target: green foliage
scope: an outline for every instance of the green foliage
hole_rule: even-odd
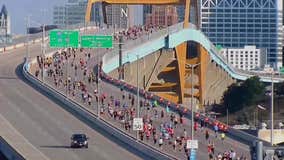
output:
[[[246,106],[249,106],[255,103],[264,97],[265,88],[264,84],[260,81],[259,77],[254,76],[256,77],[252,77],[241,83],[236,83],[231,85],[225,92],[223,96],[222,103],[223,101],[223,106],[228,107],[231,113],[240,110]]]
[[[277,96],[278,95],[284,95],[284,82],[280,82],[282,83],[277,83],[275,86]]]

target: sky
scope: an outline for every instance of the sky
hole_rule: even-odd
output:
[[[26,28],[26,23],[25,19],[29,14],[31,16],[31,20],[40,23],[46,22],[44,23],[48,24],[52,24],[52,18],[53,6],[56,5],[61,5],[68,0],[0,0],[0,3],[1,9],[3,4],[5,4],[8,12],[9,15],[10,13],[11,23],[11,29],[12,34],[25,34]],[[38,24],[35,23],[30,23],[34,26]],[[43,10],[45,10],[45,17]]]

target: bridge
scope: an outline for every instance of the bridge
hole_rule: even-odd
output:
[[[61,108],[62,104],[58,102],[42,91],[43,95],[36,91],[38,88],[33,86],[30,82],[27,82],[21,73],[21,63],[24,56],[25,48],[19,48],[0,55],[1,68],[0,72],[1,76],[0,83],[1,114],[22,134],[39,150],[52,159],[91,159],[95,157],[98,159],[137,159],[150,158],[145,155],[141,155],[136,151],[126,147],[126,149],[116,145],[120,142],[114,140],[110,142],[111,136],[102,136],[94,127],[94,129],[82,122]],[[229,65],[226,61],[216,50],[214,46],[203,33],[192,24],[188,23],[187,25],[183,24],[178,24],[157,32],[155,36],[144,38],[143,37],[132,43],[142,45],[130,48],[123,53],[122,64],[131,63],[136,61],[137,57],[141,58],[161,49],[165,49],[172,50],[175,54],[176,66],[166,67],[162,72],[176,71],[179,75],[178,82],[174,83],[158,84],[165,88],[176,86],[180,89],[177,91],[178,99],[176,102],[182,103],[187,95],[183,93],[182,89],[192,86],[185,82],[185,75],[191,71],[188,66],[200,64],[195,73],[199,74],[199,84],[195,84],[195,88],[199,89],[199,94],[195,95],[202,102],[204,95],[204,84],[206,77],[204,71],[207,69],[206,62],[213,60],[220,68],[225,71],[232,77],[236,79],[243,80],[251,76],[256,75],[260,76],[261,80],[267,82],[271,82],[270,76],[240,71]],[[93,147],[85,152],[77,152],[68,148],[69,136],[72,132],[84,131],[93,139],[92,144],[103,144],[100,146],[93,145]],[[106,54],[103,58],[103,64],[102,68],[104,72],[108,73],[120,67],[118,61],[117,51],[113,51]],[[199,51],[198,56],[194,59],[187,58],[188,51],[183,51],[189,41],[194,42],[198,45]],[[35,43],[30,49],[30,56],[35,57],[39,55],[40,45]],[[168,0],[160,3],[172,4],[181,3],[189,3],[189,1],[173,0]],[[277,77],[272,81],[277,82],[283,81],[284,77]],[[244,133],[239,133],[238,131],[232,130],[232,136]],[[233,142],[230,138],[227,143]],[[139,1],[145,3],[150,3],[146,1]],[[49,52],[54,50],[49,48]],[[111,3],[114,1],[105,1]]]

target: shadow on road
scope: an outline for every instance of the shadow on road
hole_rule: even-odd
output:
[[[0,80],[3,79],[5,80],[10,79],[18,79],[18,77],[12,77],[0,76]]]
[[[55,146],[49,145],[51,146],[46,145],[48,146],[39,146],[42,148],[50,148],[61,149],[59,148],[64,149],[69,149],[72,147],[68,146],[65,146],[61,145]]]

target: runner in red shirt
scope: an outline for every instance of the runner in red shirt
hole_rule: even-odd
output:
[[[194,122],[194,131],[197,131],[198,127],[198,123],[196,122]]]

